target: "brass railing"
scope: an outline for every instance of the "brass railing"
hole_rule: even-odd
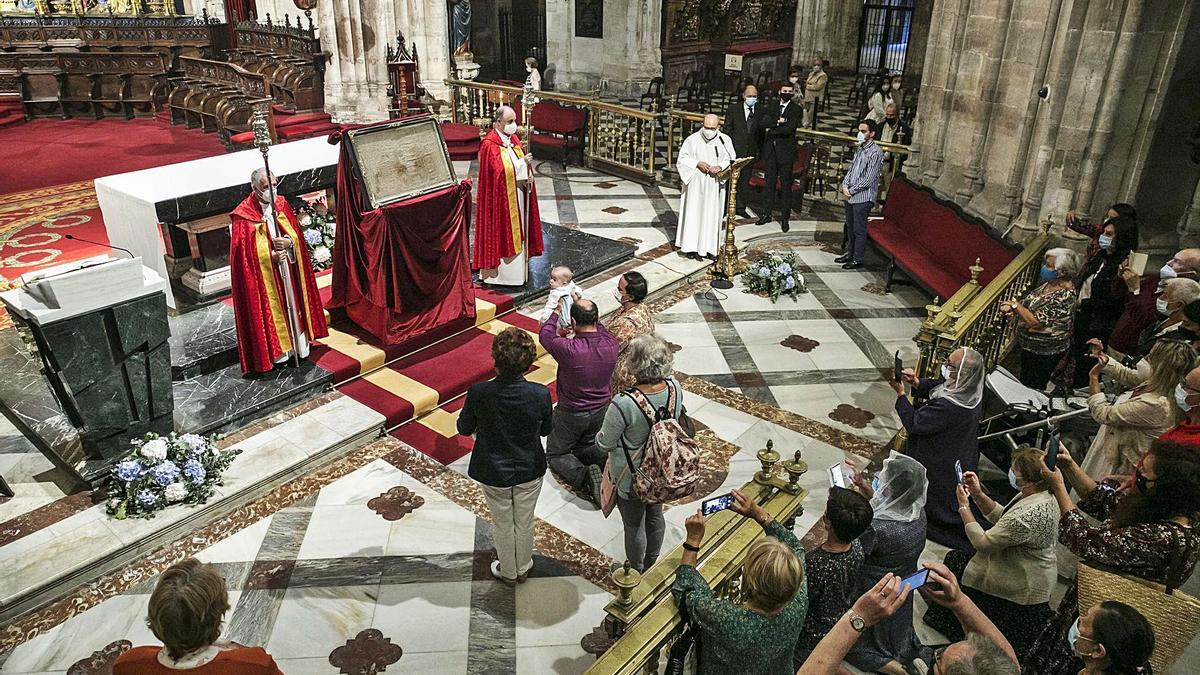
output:
[[[857,146],[857,138],[848,135],[800,128],[797,135],[802,144],[812,144],[813,152],[809,159],[808,182],[809,191],[818,196],[836,200],[839,187],[852,160]],[[883,169],[880,173],[879,194],[884,197],[893,179],[900,169],[904,160],[910,153],[909,146],[892,143],[876,142],[885,155]]]
[[[970,268],[971,279],[940,306],[937,297],[927,308],[927,316],[914,339],[918,346],[919,356],[915,370],[918,377],[936,377],[941,363],[956,349],[966,346],[982,353],[988,371],[1000,362],[1011,348],[1015,337],[1015,321],[1001,314],[1000,303],[1007,301],[1020,300],[1037,284],[1044,254],[1050,243],[1051,219],[1042,222],[1042,232],[1026,243],[1023,249],[998,275],[985,285],[980,285],[977,280],[983,270],[978,261]]]
[[[683,631],[683,623],[670,591],[683,550],[677,546],[642,575],[617,572],[614,576],[621,594],[607,606],[604,627],[615,641],[585,673],[589,675],[654,675],[660,672],[660,664]],[[741,603],[741,566],[749,547],[764,535],[761,527],[753,521],[728,511],[722,511],[708,518],[705,539],[701,546],[697,568],[718,597]],[[741,489],[780,523],[792,521],[802,510],[802,503],[809,493],[798,485],[799,477],[808,469],[797,450],[792,460],[779,463],[779,455],[769,446],[757,454],[763,469]]]
[[[705,114],[671,108],[665,113],[667,117],[666,139],[666,156],[665,163],[666,167],[674,167],[678,150],[686,138],[697,131],[701,127]]]

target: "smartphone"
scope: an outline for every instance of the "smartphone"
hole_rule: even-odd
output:
[[[956,460],[955,465],[955,470],[957,478],[958,483],[961,484],[964,482],[964,478],[962,466],[960,460]]]
[[[898,350],[897,352],[896,350],[894,358],[894,381],[899,382],[903,381],[903,363]]]
[[[1128,268],[1132,271],[1139,277],[1144,275],[1148,260],[1148,255],[1144,253],[1135,252],[1130,253],[1128,257]]]
[[[919,571],[903,579],[897,589],[897,594],[901,594],[906,584],[914,591],[923,586],[929,583],[929,574],[930,570],[926,568]]]
[[[729,493],[724,495],[704,500],[701,507],[702,514],[707,517],[715,513],[729,508],[733,502],[733,495]]]
[[[1056,429],[1050,432],[1045,459],[1045,466],[1051,471],[1055,470],[1056,461],[1060,446],[1059,432]]]
[[[840,462],[828,468],[828,470],[830,485],[842,488],[848,488],[848,480],[842,464]]]

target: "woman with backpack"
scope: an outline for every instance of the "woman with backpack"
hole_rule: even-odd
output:
[[[636,384],[631,388],[613,397],[596,440],[597,447],[608,454],[607,477],[615,488],[617,505],[623,522],[626,557],[632,568],[642,572],[656,562],[661,549],[665,528],[661,501],[646,503],[635,488],[634,479],[646,457],[646,447],[651,439],[652,417],[645,412],[650,409],[656,421],[662,415],[678,421],[685,411],[681,387],[673,376],[673,355],[666,342],[654,335],[640,335],[630,341],[627,353],[628,369]]]

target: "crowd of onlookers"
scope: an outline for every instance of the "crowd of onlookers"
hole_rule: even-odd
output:
[[[1085,256],[1063,247],[1050,249],[1028,293],[1000,304],[1001,319],[1015,324],[1019,354],[1014,365],[1021,383],[1047,394],[1086,393],[1086,406],[1100,429],[1080,457],[1061,444],[1049,448],[1021,446],[1008,453],[1007,486],[981,480],[978,436],[988,373],[984,356],[967,346],[949,353],[935,378],[918,378],[909,369],[894,383],[896,412],[907,434],[903,449],[864,466],[847,466],[848,487],[831,487],[821,523],[824,541],[810,551],[751,499],[735,490],[729,509],[760,524],[766,536],[751,546],[742,565],[740,602],[719,598],[695,567],[705,535],[705,515],[690,515],[673,592],[684,619],[697,635],[699,673],[839,673],[847,663],[865,672],[959,674],[1148,674],[1157,638],[1151,619],[1120,596],[1082,603],[1081,570],[1119,575],[1175,589],[1190,576],[1200,552],[1191,522],[1200,508],[1200,317],[1200,249],[1182,249],[1156,273],[1138,273],[1136,212],[1117,203],[1099,225],[1069,215],[1068,225],[1091,236]],[[674,377],[672,348],[654,333],[645,277],[633,271],[622,276],[614,293],[619,311],[602,324],[595,301],[582,296],[566,268],[556,268],[537,340],[557,363],[556,392],[524,378],[538,354],[532,335],[512,327],[497,335],[491,348],[498,377],[470,388],[458,421],[458,433],[475,436],[468,474],[481,484],[493,521],[496,556],[490,572],[509,586],[525,582],[533,567],[534,511],[547,469],[579,497],[622,519],[626,565],[644,571],[660,559],[665,527],[662,503],[647,497],[641,481],[649,445],[660,442],[664,419],[690,434],[683,389]],[[265,651],[217,642],[228,596],[216,571],[189,559],[164,573],[151,599],[149,622],[165,649],[137,648],[119,659],[116,673],[161,673],[218,663],[220,672],[278,672]],[[925,645],[916,633],[918,619],[947,637],[949,645]],[[940,563],[919,563],[929,539],[950,549]],[[924,596],[928,611],[915,617],[914,593]],[[1069,577],[1061,599],[1052,604],[1059,576]]]

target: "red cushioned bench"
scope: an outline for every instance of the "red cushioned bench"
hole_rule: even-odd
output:
[[[542,100],[533,107],[531,123],[533,130],[531,141],[532,150],[536,158],[543,150],[554,150],[554,156],[559,158],[565,169],[567,159],[571,153],[577,153],[581,166],[584,160],[584,136],[587,123],[587,110],[564,106],[552,100]],[[522,119],[520,106],[516,105],[517,120]]]
[[[937,198],[928,190],[914,185],[898,174],[890,185],[881,217],[871,218],[868,225],[868,238],[889,260],[886,288],[890,289],[895,269],[899,268],[915,282],[943,300],[950,297],[970,279],[970,268],[978,258],[983,270],[979,278],[979,284],[985,284],[995,277],[1019,252],[1018,247],[1008,245],[990,235],[986,224],[965,214],[955,205]]]

